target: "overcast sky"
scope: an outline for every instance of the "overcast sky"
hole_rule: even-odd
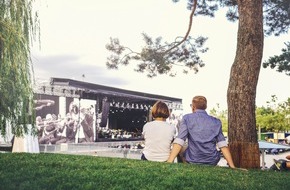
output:
[[[67,78],[120,88],[179,98],[183,99],[184,112],[190,112],[189,105],[192,97],[196,95],[204,95],[208,98],[209,110],[219,104],[223,110],[227,108],[226,94],[230,75],[230,69],[235,57],[237,29],[237,23],[227,22],[223,11],[219,11],[215,18],[195,17],[190,35],[194,37],[201,35],[209,37],[206,44],[210,49],[202,57],[206,65],[202,68],[198,74],[179,75],[175,77],[159,76],[152,79],[147,78],[144,74],[140,74],[133,71],[134,65],[123,67],[118,70],[107,70],[105,65],[106,59],[109,54],[105,47],[111,37],[118,37],[121,43],[137,51],[143,46],[142,35],[143,31],[154,38],[162,36],[165,41],[172,42],[176,36],[184,36],[187,29],[190,13],[186,8],[186,1],[181,1],[176,4],[169,0],[70,0],[38,0],[39,5],[41,28],[41,48],[34,43],[32,56],[35,72],[35,76],[38,81],[47,80],[51,77],[58,77]],[[259,79],[256,102],[258,106],[266,105],[266,101],[270,100],[272,95],[276,95],[279,101],[285,101],[290,95],[290,77],[272,70],[262,68]],[[264,55],[263,60],[267,60],[270,55],[279,54],[284,47],[284,42],[290,39],[290,35],[286,34],[279,37],[266,37],[264,44]],[[84,73],[85,79],[81,78]]]

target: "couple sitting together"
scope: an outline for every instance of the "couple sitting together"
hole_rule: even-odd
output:
[[[195,96],[192,100],[192,113],[184,115],[179,125],[178,135],[176,137],[176,128],[165,121],[170,116],[170,112],[166,104],[161,101],[157,101],[152,108],[152,116],[154,120],[145,124],[142,131],[145,141],[145,145],[143,153],[141,157],[142,160],[146,160],[172,163],[177,156],[181,156],[183,162],[190,163],[212,165],[217,165],[220,160],[221,156],[220,152],[218,151],[216,147],[220,149],[230,168],[235,168],[228,146],[222,131],[222,125],[220,120],[207,114],[206,110],[207,106],[207,101],[205,97],[201,96]]]

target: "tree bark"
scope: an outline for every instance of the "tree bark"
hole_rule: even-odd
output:
[[[260,71],[263,52],[263,41],[264,37],[263,30],[263,4],[262,0],[238,0],[239,21],[236,56],[233,64],[231,70],[229,84],[227,93],[229,128],[228,130],[229,146],[233,159],[234,163],[237,167],[248,168],[260,168],[260,158],[256,127],[255,110],[256,104],[256,90]]]

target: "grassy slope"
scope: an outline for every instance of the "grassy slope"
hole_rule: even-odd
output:
[[[148,189],[152,190],[171,189],[203,189],[207,190],[212,189],[264,189],[289,189],[290,185],[290,173],[286,172],[265,171],[255,170],[243,171],[220,167],[204,166],[188,164],[177,164],[161,163],[119,158],[105,158],[89,156],[54,154],[1,153],[0,156],[0,189],[6,190],[11,189],[107,189]]]

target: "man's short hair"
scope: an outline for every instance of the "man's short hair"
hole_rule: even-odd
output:
[[[197,109],[200,109],[205,110],[207,107],[207,99],[203,96],[195,96],[194,98],[193,96],[192,102],[193,106]]]

